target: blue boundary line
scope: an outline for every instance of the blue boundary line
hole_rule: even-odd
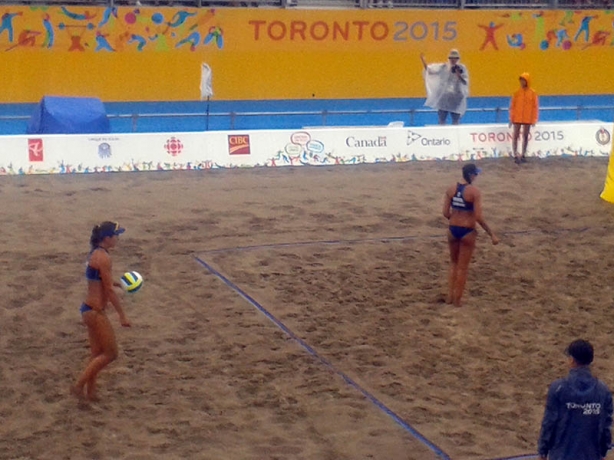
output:
[[[392,419],[405,430],[431,450],[437,457],[443,460],[451,460],[451,458],[440,448],[426,438],[394,412],[370,393],[362,387],[346,374],[339,370],[329,361],[322,356],[259,303],[226,277],[206,262],[198,257],[195,257],[196,261],[200,264],[243,298],[262,313],[278,327],[295,341],[311,355],[316,358],[323,364],[340,377],[347,383],[359,392]]]
[[[348,376],[334,367],[330,362],[321,356],[310,346],[296,335],[279,320],[261,305],[213,267],[199,257],[195,257],[196,261],[260,311],[308,352],[341,377],[350,385],[356,389],[403,428],[434,452],[437,456],[444,460],[451,460],[451,458],[437,446],[422,435],[376,398],[364,389]],[[215,249],[202,252],[206,254],[212,254],[236,251],[243,251],[289,247],[296,247],[318,245],[358,244],[363,243],[408,241],[415,240],[441,238],[442,234],[432,234],[430,235],[371,238],[348,240],[329,240],[294,242],[267,244]],[[557,234],[564,233],[581,233],[595,229],[608,229],[608,226],[597,227],[563,228],[547,230],[532,229],[502,232],[503,235]],[[518,456],[491,459],[493,460],[526,460],[539,458],[537,454],[522,454]]]
[[[539,455],[537,454],[524,454],[524,455],[509,457],[500,458],[492,459],[493,460],[512,460],[535,459],[535,460],[539,459]]]
[[[406,241],[426,239],[444,238],[444,233],[425,235],[389,237],[356,239],[352,240],[329,240],[307,241],[254,245],[215,249],[202,251],[201,254],[212,254],[236,251],[244,251],[266,249],[272,249],[288,247],[296,247],[318,245],[360,244],[361,243]],[[603,227],[593,227],[567,228],[547,230],[534,229],[502,232],[501,235],[553,234],[568,233],[580,233],[595,229],[609,229],[605,226]]]

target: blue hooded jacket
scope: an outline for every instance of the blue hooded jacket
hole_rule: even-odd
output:
[[[548,392],[547,401],[538,444],[538,454],[551,460],[600,460],[605,457],[611,442],[611,430],[613,409],[612,396],[607,386],[592,375],[588,366],[571,369],[567,377],[557,380],[550,385]]]

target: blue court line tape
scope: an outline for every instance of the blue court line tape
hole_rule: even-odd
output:
[[[353,381],[350,377],[333,367],[331,363],[321,356],[306,343],[298,337],[280,321],[223,275],[200,258],[194,257],[197,261],[265,315],[281,329],[309,352],[361,393],[417,439],[423,443],[442,459],[451,460],[449,456],[413,428],[373,396]],[[391,242],[441,238],[446,235],[438,234],[425,235],[373,238],[369,238],[349,240],[329,240],[294,242],[265,244],[215,249],[202,252],[206,254],[211,254],[240,251],[321,245],[355,244],[377,242]],[[502,232],[501,235],[559,234],[564,233],[581,233],[595,229],[609,229],[609,226],[597,227],[563,228],[544,230],[532,229]],[[523,454],[519,456],[491,459],[494,460],[527,460],[540,458],[535,454]]]
[[[426,438],[384,404],[357,383],[346,374],[334,367],[332,363],[323,357],[307,343],[299,337],[282,322],[278,319],[265,308],[226,277],[206,262],[198,257],[195,257],[196,261],[225,284],[240,295],[241,297],[262,313],[278,327],[301,346],[311,355],[317,359],[351,386],[359,392],[392,419],[405,430],[431,450],[437,457],[443,460],[451,460],[451,458],[440,448]]]
[[[264,249],[274,249],[288,247],[297,247],[319,245],[329,245],[354,244],[380,242],[392,242],[428,239],[445,238],[445,232],[437,234],[391,237],[369,238],[346,240],[327,240],[278,243],[232,247],[215,249],[202,251],[202,254],[212,254],[239,251],[244,251]],[[533,229],[502,232],[499,235],[519,235],[542,234],[577,233],[581,233],[595,229],[609,229],[609,227],[598,227],[566,228],[544,230]]]
[[[532,459],[536,460],[540,458],[538,454],[524,454],[524,455],[509,457],[500,458],[492,459],[493,460],[521,460],[525,459],[527,460]]]
[[[281,243],[275,243],[259,245],[242,246],[236,247],[215,249],[211,250],[203,251],[204,254],[210,254],[221,253],[231,251],[244,251],[273,248],[294,247],[317,245],[327,245],[350,244],[376,242],[388,242],[412,240],[431,238],[439,238],[443,235],[410,236],[371,238],[348,240],[323,240]]]

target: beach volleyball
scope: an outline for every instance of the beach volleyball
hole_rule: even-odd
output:
[[[143,283],[143,279],[142,275],[135,271],[130,271],[123,274],[120,280],[121,285],[124,290],[129,293],[134,293],[138,291],[142,287]]]

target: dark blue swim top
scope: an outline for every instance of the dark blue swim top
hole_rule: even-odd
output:
[[[458,183],[455,194],[452,198],[451,206],[453,209],[465,211],[473,211],[474,207],[473,202],[469,202],[464,199],[464,190],[468,184],[462,184]]]
[[[91,256],[96,249],[101,249],[107,252],[106,249],[102,248],[94,248],[89,254],[87,260],[86,268],[85,273],[86,279],[90,281],[101,281],[101,278],[99,269],[97,269],[89,265],[89,260]]]

